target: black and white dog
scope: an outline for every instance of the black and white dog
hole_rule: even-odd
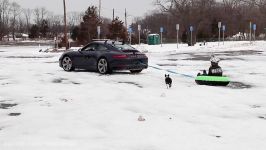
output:
[[[167,88],[171,88],[172,84],[172,80],[169,75],[170,74],[166,75],[165,73],[165,83],[167,87]]]

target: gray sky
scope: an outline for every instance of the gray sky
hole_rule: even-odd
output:
[[[101,14],[105,17],[112,17],[112,9],[115,8],[115,16],[123,17],[125,8],[127,8],[128,14],[132,16],[134,16],[128,18],[129,20],[135,17],[139,16],[143,16],[146,14],[145,13],[149,12],[155,8],[156,7],[152,4],[154,0],[101,0],[102,2],[102,12]],[[9,1],[14,1],[21,5],[24,8],[28,8],[45,7],[50,11],[54,12],[56,14],[62,14],[63,12],[63,0],[11,0]],[[83,12],[87,9],[89,5],[96,5],[98,8],[98,4],[99,0],[66,0],[67,6],[68,11],[74,11]]]

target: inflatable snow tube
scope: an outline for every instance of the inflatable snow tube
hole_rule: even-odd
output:
[[[204,85],[217,86],[226,86],[230,83],[230,79],[228,77],[224,76],[212,76],[200,75],[196,77],[195,82],[200,85]]]

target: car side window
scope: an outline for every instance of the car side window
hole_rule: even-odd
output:
[[[83,51],[90,51],[98,49],[97,48],[97,44],[90,44],[84,48]]]
[[[98,47],[95,49],[98,51],[103,51],[108,49],[108,48],[101,44],[98,44]]]

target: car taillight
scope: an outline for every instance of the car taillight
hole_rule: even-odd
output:
[[[121,55],[114,55],[111,57],[118,59],[124,59],[128,57],[128,56],[123,54]]]

